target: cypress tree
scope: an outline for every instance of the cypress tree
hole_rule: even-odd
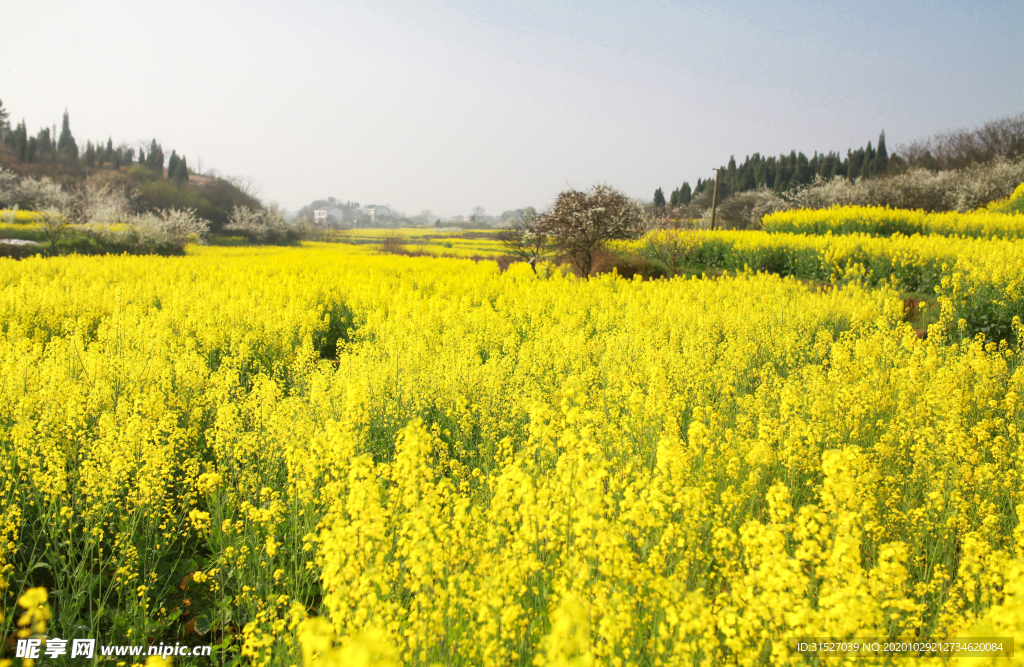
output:
[[[805,154],[800,152],[797,159],[797,163],[794,169],[791,185],[797,186],[810,182],[809,166],[809,162]]]
[[[52,152],[51,147],[51,138],[50,129],[43,127],[36,136],[37,142],[37,151],[41,154],[48,154]]]
[[[16,128],[14,134],[15,150],[17,151],[19,159],[23,162],[28,162],[27,152],[28,140],[25,123],[23,119]]]
[[[872,173],[872,163],[874,156],[874,150],[872,147],[869,141],[865,153],[864,159],[861,165],[861,178],[868,178]]]
[[[830,180],[834,174],[834,163],[832,153],[822,157],[819,166],[819,173],[824,180]]]
[[[848,177],[852,182],[860,175],[864,153],[863,149],[859,149],[852,152],[848,150],[847,163],[847,173]]]
[[[167,165],[167,172],[169,178],[176,178],[176,172],[179,159],[176,153],[176,150],[172,150],[172,152],[168,160]]]
[[[6,141],[10,128],[8,120],[9,118],[9,113],[3,106],[2,100],[0,100],[0,141]]]
[[[885,141],[884,129],[879,136],[877,154],[874,163],[874,172],[877,174],[883,174],[887,172],[889,164],[889,159]]]
[[[66,109],[63,116],[62,129],[57,144],[57,151],[68,158],[72,161],[77,161],[78,155],[78,148],[76,143],[70,130],[68,113]]]
[[[764,161],[760,160],[754,170],[754,187],[757,188],[767,185],[768,175],[768,170]]]
[[[90,168],[95,166],[96,160],[96,151],[90,140],[87,142],[86,148],[84,154],[84,159],[86,163]]]
[[[144,151],[140,147],[139,151],[138,162],[139,165],[146,165],[146,159]],[[128,156],[128,164],[132,164],[132,153],[133,152],[129,151]]]
[[[659,186],[654,193],[654,206],[657,208],[664,208],[666,204],[666,201],[662,190]]]
[[[691,188],[688,182],[684,182],[680,188],[679,199],[680,204],[686,205],[690,203],[692,196]]]
[[[775,193],[782,193],[787,189],[788,181],[786,173],[785,159],[783,156],[776,164],[774,172],[773,189]]]
[[[755,174],[751,169],[744,167],[741,171],[739,178],[740,184],[739,191],[748,191],[756,188]]]
[[[186,159],[183,155],[177,163],[173,178],[180,184],[187,183],[189,179]]]
[[[164,157],[162,149],[154,138],[151,143],[147,160],[145,162],[146,166],[156,174],[162,177],[164,168]]]

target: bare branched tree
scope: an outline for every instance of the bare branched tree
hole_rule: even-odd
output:
[[[52,255],[56,255],[58,251],[58,243],[66,234],[70,229],[72,224],[65,212],[59,209],[53,208],[48,208],[39,212],[40,214],[36,220],[39,227],[50,244],[48,252]]]
[[[244,194],[255,199],[259,199],[261,188],[257,181],[253,176],[245,175],[228,176],[225,179],[240,190]]]
[[[1015,116],[992,120],[973,130],[959,129],[937,134],[925,139],[912,141],[897,148],[897,152],[909,165],[935,169],[945,169],[958,168],[999,158],[1014,159],[1024,154],[1024,113]]]
[[[496,238],[502,243],[508,253],[528,262],[533,271],[537,273],[536,264],[553,253],[555,249],[552,240],[544,233],[538,229],[540,217],[527,212],[521,220],[513,218],[510,225],[496,234]]]

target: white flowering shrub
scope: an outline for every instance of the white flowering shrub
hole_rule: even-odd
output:
[[[1024,158],[1013,161],[999,157],[987,163],[973,165],[964,169],[935,172],[919,168],[911,169],[903,173],[879,178],[861,179],[852,182],[843,178],[827,180],[817,179],[812,183],[784,195],[790,207],[818,209],[839,205],[878,206],[907,209],[922,209],[928,211],[969,211],[1010,195],[1018,184],[1024,181]]]
[[[40,179],[30,178],[22,178],[14,189],[13,201],[9,203],[22,209],[35,210],[53,209],[62,211],[66,211],[70,205],[72,200],[71,195],[62,189],[60,185],[46,176]]]
[[[558,249],[564,258],[569,260],[582,277],[590,277],[595,255],[608,241],[635,238],[643,229],[644,211],[639,203],[607,185],[598,185],[587,191],[570,190],[561,193],[550,211],[545,214],[537,225],[537,232],[555,240]]]
[[[720,229],[760,229],[761,219],[769,213],[790,208],[789,204],[771,190],[764,187],[758,189],[736,193],[719,202],[715,216],[715,228]],[[710,228],[711,210],[707,209],[703,216],[703,227]]]
[[[17,197],[18,179],[15,173],[0,166],[0,209],[10,209],[18,206]]]
[[[209,223],[196,215],[194,210],[188,209],[184,210],[173,209],[144,213],[128,217],[122,231],[112,226],[108,227],[115,239],[128,242],[134,252],[167,254],[181,254],[188,243],[203,244],[209,231]]]
[[[283,214],[277,206],[273,206],[257,209],[239,206],[235,206],[224,229],[241,234],[251,242],[258,243],[276,244],[291,243],[300,239],[303,232],[300,228],[286,220]]]

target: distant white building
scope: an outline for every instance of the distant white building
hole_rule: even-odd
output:
[[[328,207],[314,210],[314,223],[323,225],[336,224],[341,224],[344,220],[344,212],[335,207]]]
[[[393,213],[389,207],[381,205],[368,205],[360,208],[360,215],[369,215],[373,221],[392,217]]]

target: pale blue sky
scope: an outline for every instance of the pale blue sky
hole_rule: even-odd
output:
[[[152,139],[224,174],[253,176],[263,197],[293,209],[325,196],[393,206],[413,216],[426,208],[441,216],[466,213],[479,204],[492,214],[526,205],[545,206],[563,189],[606,182],[640,198],[709,176],[732,155],[842,150],[874,142],[884,127],[890,149],[902,142],[1024,111],[1024,2],[655,2],[483,2],[424,0],[416,2],[67,2],[2,0],[4,33],[0,47],[0,97],[15,121],[25,118],[30,132],[58,122],[66,106],[78,144],[88,139],[140,142]]]

